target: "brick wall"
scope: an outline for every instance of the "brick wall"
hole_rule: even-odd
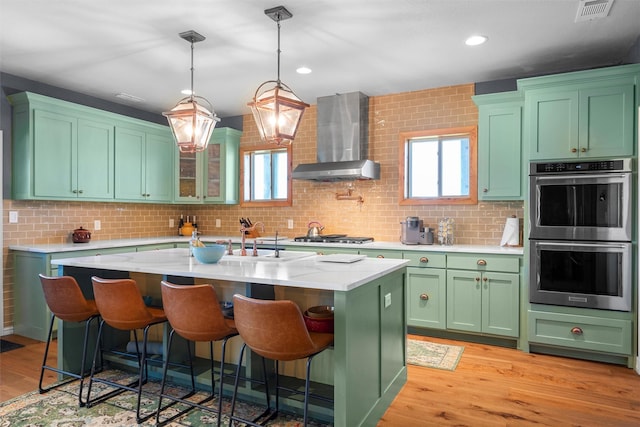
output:
[[[180,214],[197,215],[200,229],[205,235],[239,235],[239,217],[265,222],[265,235],[272,235],[276,230],[289,237],[305,235],[308,221],[317,220],[326,227],[324,233],[344,233],[355,236],[371,236],[380,241],[399,241],[400,223],[406,216],[419,216],[427,225],[435,226],[439,218],[452,217],[455,221],[455,244],[498,245],[506,217],[513,215],[523,217],[523,202],[481,202],[476,205],[398,206],[398,152],[400,132],[477,125],[477,109],[471,99],[474,89],[473,83],[370,98],[370,113],[369,158],[381,164],[381,180],[350,183],[317,183],[297,180],[293,182],[293,206],[283,208],[242,208],[238,206],[206,206],[141,204],[22,201],[3,200],[4,235],[3,250],[4,298],[4,327],[11,327],[13,312],[13,272],[7,246],[14,244],[62,243],[70,240],[70,232],[80,226],[93,230],[93,220],[101,220],[101,231],[93,231],[92,238],[98,240],[176,235],[176,230],[168,227],[169,218],[177,220]],[[293,144],[293,165],[316,162],[316,111],[313,105],[305,114],[296,140]],[[252,116],[244,115],[244,129],[241,146],[259,145],[260,141]],[[365,203],[349,200],[336,200],[336,193],[344,193],[350,184],[353,195],[361,195]],[[8,210],[19,211],[19,224],[8,224]],[[287,229],[287,219],[294,220],[294,230]],[[215,228],[215,219],[221,219],[221,228]]]

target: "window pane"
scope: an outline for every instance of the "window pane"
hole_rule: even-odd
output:
[[[272,162],[273,160],[273,199],[287,199],[287,191],[288,187],[287,182],[287,172],[288,158],[286,150],[273,153]]]
[[[269,152],[257,152],[253,154],[253,182],[252,180],[253,188],[253,200],[267,200],[271,199],[271,156]]]
[[[469,195],[469,142],[468,138],[449,139],[442,142],[442,167],[443,171],[442,176],[443,183],[442,188],[442,196],[448,197],[455,196],[464,196]]]
[[[251,185],[251,173],[245,173],[243,179],[243,196],[244,200],[251,200],[251,194],[252,190]],[[244,171],[252,171],[251,164],[251,160],[252,154],[251,153],[243,155],[244,167]]]
[[[409,189],[408,194],[409,198],[426,197],[438,197],[438,140],[416,140],[409,143],[409,176],[408,185]]]

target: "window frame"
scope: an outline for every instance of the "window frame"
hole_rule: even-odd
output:
[[[448,205],[477,204],[478,200],[477,187],[477,126],[467,126],[463,127],[403,132],[399,133],[399,181],[399,205]],[[410,198],[405,196],[405,190],[407,183],[407,179],[405,167],[406,152],[408,140],[420,138],[449,137],[454,137],[457,136],[464,136],[469,138],[469,196],[451,196],[432,198]]]
[[[265,144],[262,145],[247,147],[240,149],[239,169],[240,173],[239,178],[239,198],[241,207],[271,207],[292,206],[292,150],[291,145],[281,145]],[[244,200],[245,166],[245,155],[255,152],[267,151],[269,152],[282,151],[286,149],[287,157],[287,199],[279,200],[269,199],[271,200]],[[250,175],[250,181],[255,178]]]

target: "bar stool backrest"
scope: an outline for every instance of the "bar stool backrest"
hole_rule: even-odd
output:
[[[145,327],[155,318],[145,305],[140,292],[135,281],[131,279],[105,279],[93,276],[92,279],[95,301],[102,318],[108,324],[114,328],[124,330],[141,329]]]
[[[255,352],[264,357],[275,360],[286,361],[301,359],[322,350],[315,345],[308,332],[300,308],[291,300],[259,300],[237,294],[233,296],[234,304],[234,319],[238,330],[245,343]]]
[[[58,318],[64,321],[75,322],[85,321],[90,317],[97,314],[95,305],[86,300],[75,278],[68,276],[51,277],[39,274],[45,300],[51,312]]]
[[[207,284],[197,285],[177,285],[162,280],[161,285],[162,298],[164,310],[169,322],[174,330],[185,339],[193,341],[217,341],[236,333],[235,329],[229,326],[222,313],[215,290],[212,285]]]

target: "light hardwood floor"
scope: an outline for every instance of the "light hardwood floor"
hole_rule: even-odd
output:
[[[640,377],[632,370],[622,366],[526,353],[515,350],[486,345],[412,336],[411,338],[464,346],[464,352],[456,370],[450,371],[408,366],[408,381],[379,423],[377,427],[449,426],[640,426]],[[26,344],[23,348],[0,354],[0,402],[36,389],[45,344],[17,336],[9,336],[3,338]],[[46,373],[49,382],[54,380],[54,373]],[[56,358],[54,350],[50,356],[51,364]]]

